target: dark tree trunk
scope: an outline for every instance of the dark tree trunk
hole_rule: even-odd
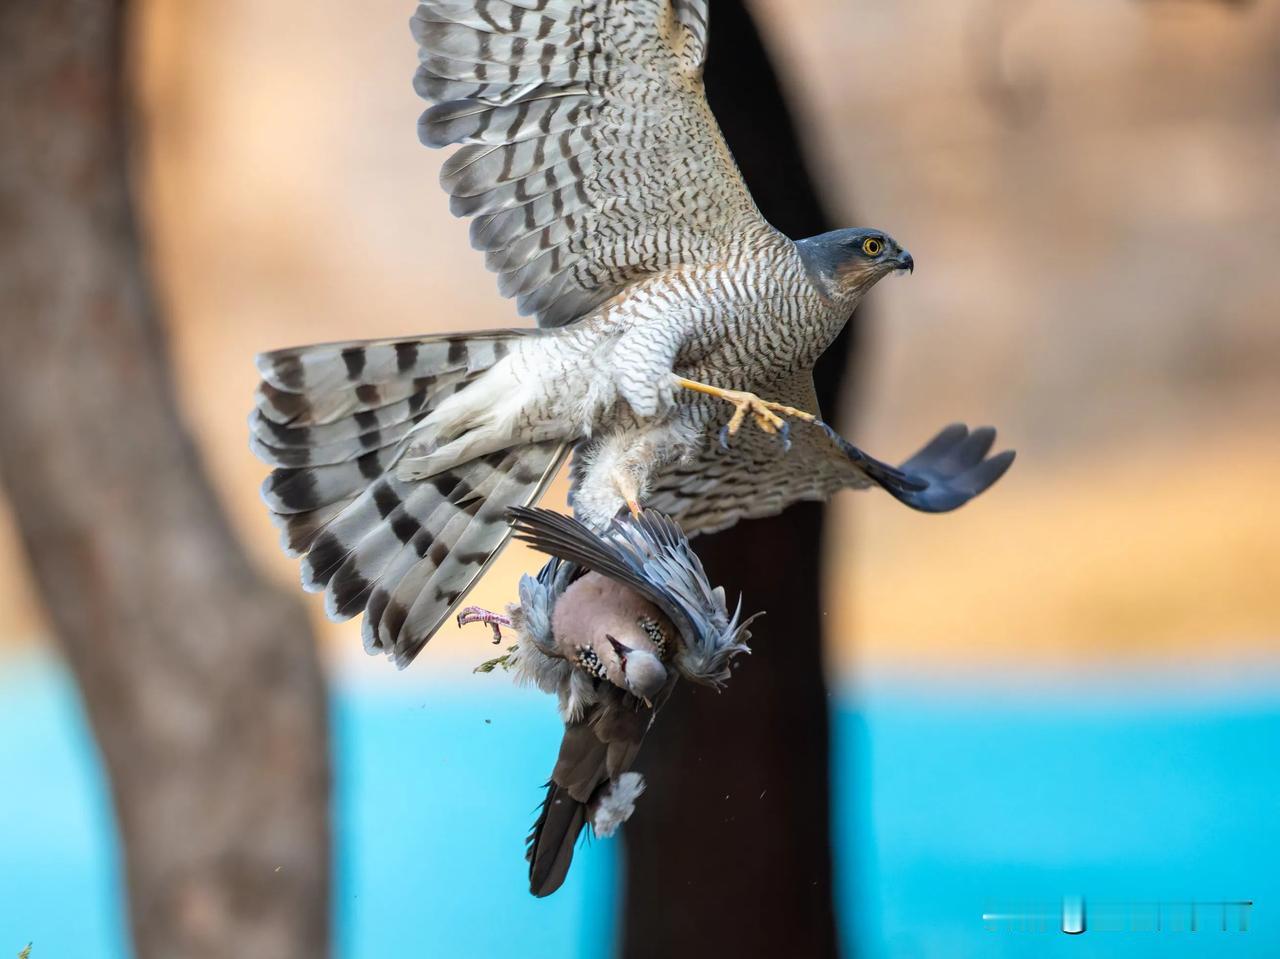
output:
[[[819,600],[823,507],[804,503],[778,517],[746,523],[694,543],[713,581],[745,596],[745,608],[769,612],[753,629],[752,656],[740,662],[732,681],[721,694],[681,685],[655,724],[639,760],[650,786],[626,830],[626,894],[623,954],[630,959],[727,956],[813,959],[838,955],[832,888],[828,702],[823,670]],[[794,125],[754,25],[741,3],[711,3],[711,42],[706,78],[709,99],[729,144],[764,215],[782,231],[799,238],[831,228],[805,164]],[[822,408],[833,409],[851,345],[846,331],[824,356],[816,376]]]
[[[0,7],[0,359],[0,472],[39,590],[80,686],[108,772],[123,841],[133,938],[138,955],[159,959],[240,956],[311,959],[327,953],[329,844],[325,692],[312,638],[299,604],[267,585],[250,566],[233,537],[177,412],[162,335],[141,262],[127,180],[122,3],[84,0],[10,0]]]

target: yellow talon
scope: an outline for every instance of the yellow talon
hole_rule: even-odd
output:
[[[766,433],[773,434],[778,433],[785,425],[785,421],[770,409],[772,404],[767,403],[754,394],[738,391],[726,390],[721,398],[734,405],[735,410],[727,426],[729,436],[736,435],[749,412],[759,429]]]
[[[735,436],[749,413],[759,429],[768,434],[786,434],[787,425],[784,416],[815,423],[816,416],[802,410],[783,404],[767,401],[750,392],[719,388],[677,376],[673,378],[677,386],[724,400],[734,406],[734,412],[724,429],[724,435]]]

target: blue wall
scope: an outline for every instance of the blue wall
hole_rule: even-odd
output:
[[[903,958],[945,956],[1280,956],[1279,897],[1280,696],[1268,689],[1224,688],[1210,696],[1173,685],[1152,689],[1115,683],[1095,695],[975,693],[971,683],[929,687],[871,686],[836,708],[835,747],[838,898],[845,935],[861,956]],[[356,685],[337,691],[334,704],[338,870],[334,923],[339,955],[356,959],[413,956],[605,956],[612,947],[617,842],[604,840],[581,849],[566,887],[545,901],[526,894],[523,845],[560,732],[550,700],[487,677],[449,687]],[[72,685],[56,661],[9,660],[0,675],[0,957],[34,941],[33,957],[109,958],[126,956],[117,852],[101,770]],[[1250,932],[1037,934],[987,929],[980,916],[994,905],[1051,900],[1076,891],[1090,900],[1253,899]]]

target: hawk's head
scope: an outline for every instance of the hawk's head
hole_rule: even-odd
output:
[[[849,299],[858,297],[884,276],[899,270],[912,271],[914,264],[911,255],[886,233],[873,229],[853,228],[833,231],[799,241],[797,247],[811,279],[826,296],[835,299]]]

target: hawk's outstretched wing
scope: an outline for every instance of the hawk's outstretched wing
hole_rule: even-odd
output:
[[[473,216],[472,245],[482,250],[504,296],[516,296],[521,314],[536,314],[540,326],[559,326],[577,319],[640,277],[680,265],[720,262],[731,240],[747,231],[768,230],[737,169],[707,103],[701,82],[707,35],[706,0],[423,0],[411,22],[422,60],[414,83],[421,96],[437,102],[420,120],[420,138],[429,146],[465,144],[446,160],[441,177],[455,215]]]
[[[861,489],[880,486],[903,503],[922,512],[952,511],[981,493],[1001,477],[1015,458],[1011,450],[988,457],[996,432],[988,426],[971,431],[962,424],[950,424],[903,464],[895,468],[861,451],[824,422],[813,424],[792,420],[789,450],[780,439],[747,425],[723,448],[713,433],[695,460],[666,468],[655,481],[644,505],[674,517],[689,534],[718,531],[744,519],[774,515],[801,500],[824,500],[842,488]],[[817,414],[818,406],[810,372],[803,372],[770,391],[768,398]]]

